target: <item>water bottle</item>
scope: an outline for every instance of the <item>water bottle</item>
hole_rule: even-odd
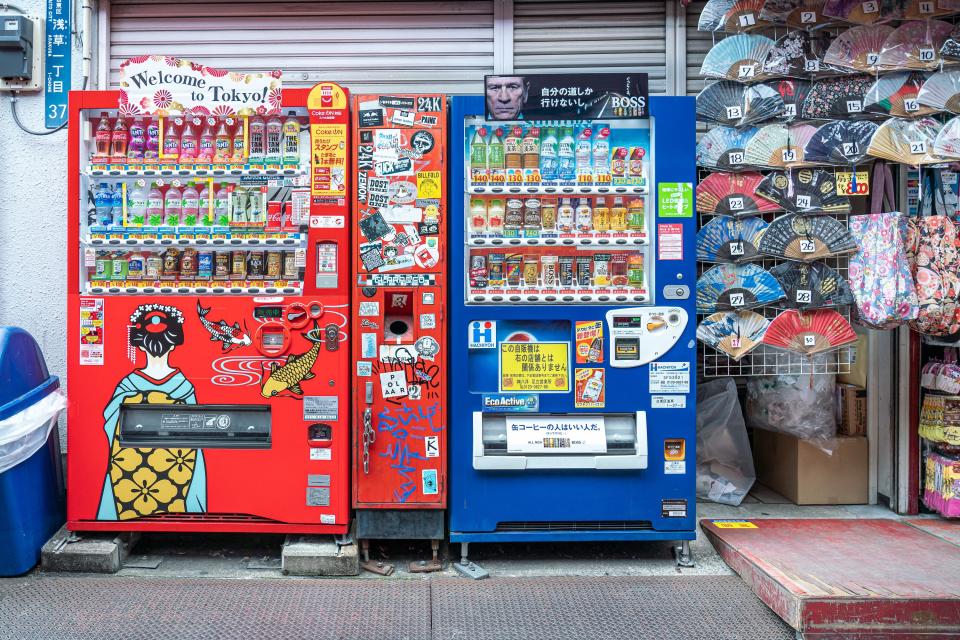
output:
[[[575,153],[575,142],[572,127],[564,127],[558,146],[558,162],[559,178],[562,180],[575,180],[576,176]]]
[[[119,227],[123,225],[123,215],[124,195],[122,187],[123,185],[119,183],[114,188],[111,193],[112,224]]]
[[[112,224],[113,219],[112,212],[112,195],[106,182],[101,182],[94,195],[96,215],[96,224],[105,226]]]

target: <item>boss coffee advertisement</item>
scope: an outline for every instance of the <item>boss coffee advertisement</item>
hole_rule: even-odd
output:
[[[504,121],[523,120],[633,119],[649,117],[648,75],[644,73],[626,74],[593,74],[486,75],[485,80],[486,119]]]

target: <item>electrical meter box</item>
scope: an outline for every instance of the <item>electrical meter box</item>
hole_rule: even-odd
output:
[[[9,79],[30,79],[33,71],[33,63],[34,23],[29,17],[18,15],[5,15],[0,17],[0,23],[3,27],[0,31],[0,78]]]

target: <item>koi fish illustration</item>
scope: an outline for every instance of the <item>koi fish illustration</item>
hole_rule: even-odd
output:
[[[237,348],[244,346],[249,346],[252,342],[250,338],[240,327],[239,322],[237,322],[232,326],[222,319],[217,322],[212,322],[206,318],[211,309],[202,307],[198,299],[197,306],[198,316],[203,326],[211,335],[211,341],[220,341],[222,346],[222,352],[225,353]]]
[[[271,363],[268,374],[262,386],[261,393],[263,397],[268,398],[276,396],[285,391],[301,396],[303,392],[300,383],[304,380],[315,378],[312,368],[316,362],[323,341],[322,332],[316,321],[312,330],[302,335],[313,344],[309,350],[301,354],[291,354],[282,366],[276,362]]]

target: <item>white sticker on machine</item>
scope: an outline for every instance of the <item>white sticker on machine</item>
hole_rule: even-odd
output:
[[[678,409],[682,409],[686,407],[686,395],[651,395],[651,408]]]
[[[338,420],[338,396],[304,396],[302,405],[303,407],[303,421],[316,421],[325,420],[334,421]]]
[[[690,392],[690,383],[691,369],[690,362],[651,362],[649,366],[649,393],[654,394],[686,394]]]

